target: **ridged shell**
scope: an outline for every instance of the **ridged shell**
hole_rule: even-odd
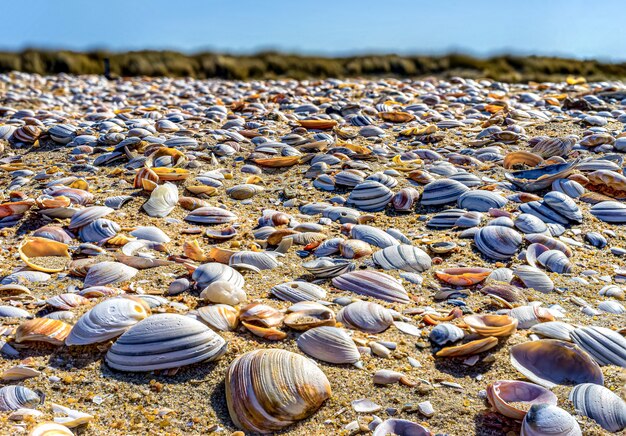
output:
[[[569,395],[570,402],[572,401],[577,412],[594,420],[604,429],[613,433],[618,432],[626,428],[626,402],[613,392],[605,387],[596,384],[588,383],[584,383],[574,387]]]
[[[539,218],[535,215],[526,213],[522,213],[516,217],[514,221],[515,227],[523,233],[527,234],[532,233],[542,233],[547,232],[548,228],[544,222]]]
[[[135,300],[128,298],[112,298],[99,303],[81,317],[73,327],[65,341],[66,345],[86,345],[106,341],[123,334],[127,329],[149,316],[149,312],[144,305]]]
[[[577,160],[571,162],[562,164],[551,165],[536,169],[521,171],[510,173],[505,173],[505,178],[518,187],[526,192],[533,192],[548,188],[554,180],[565,178],[574,171],[579,161]]]
[[[67,144],[72,141],[73,137],[76,136],[76,129],[74,126],[67,124],[58,124],[51,127],[48,131],[48,133],[52,139],[56,142],[63,144]]]
[[[229,265],[236,265],[240,264],[251,265],[261,270],[265,270],[274,269],[282,264],[276,259],[276,255],[269,252],[239,251],[233,254],[229,260]]]
[[[384,185],[375,181],[370,180],[361,183],[353,188],[346,202],[346,206],[352,206],[365,211],[379,211],[384,210],[391,200],[393,196],[392,191]]]
[[[240,311],[229,305],[223,304],[216,304],[208,306],[204,306],[196,309],[194,313],[198,319],[208,325],[212,329],[216,331],[232,331],[237,327],[239,319],[239,312]]]
[[[375,252],[371,257],[382,269],[389,270],[397,269],[409,272],[422,272],[431,268],[431,259],[429,255],[419,248],[409,245],[394,245]]]
[[[319,259],[313,260],[302,264],[303,267],[317,278],[320,279],[327,279],[352,271],[356,266],[354,262],[344,259],[335,259],[328,257],[320,257]]]
[[[48,305],[60,310],[69,310],[75,307],[88,304],[89,300],[81,295],[73,293],[65,293],[48,298],[45,300]]]
[[[202,207],[195,209],[188,214],[185,218],[186,221],[203,224],[225,224],[237,220],[237,215],[227,210],[216,207],[206,206],[208,207]]]
[[[544,252],[537,257],[537,261],[543,266],[550,271],[560,274],[567,274],[572,272],[573,266],[569,259],[565,254],[560,251],[556,250],[549,250]]]
[[[457,181],[449,179],[441,179],[430,183],[425,186],[420,203],[425,206],[431,206],[448,204],[457,201],[460,196],[470,188]]]
[[[471,315],[463,318],[463,322],[473,331],[482,336],[491,336],[500,337],[509,336],[515,332],[518,324],[518,319],[505,315],[498,315],[487,314],[483,315]]]
[[[342,290],[354,292],[358,294],[369,296],[392,302],[407,303],[410,301],[407,293],[403,286],[394,278],[386,274],[375,271],[366,270],[364,271],[356,271],[345,273],[338,277],[332,279],[333,286]]]
[[[65,322],[46,318],[38,318],[22,322],[15,331],[15,342],[19,343],[24,342],[29,342],[33,341],[50,343],[54,345],[62,345],[70,332],[71,326]]]
[[[130,235],[139,239],[143,240],[147,240],[152,242],[163,243],[167,243],[171,241],[170,237],[164,232],[160,228],[152,226],[139,226],[129,233]]]
[[[550,321],[554,321],[554,317],[548,309],[534,305],[526,305],[513,308],[509,311],[508,315],[517,319],[518,319],[518,329],[526,329],[543,322]]]
[[[537,268],[527,265],[518,265],[514,271],[514,275],[518,277],[524,284],[528,288],[534,289],[543,293],[550,293],[554,288],[554,284],[550,278],[542,271]]]
[[[466,191],[458,197],[457,204],[459,208],[466,209],[470,211],[485,212],[489,211],[489,209],[494,208],[498,209],[504,207],[509,201],[503,196],[491,191],[482,190]]]
[[[553,182],[551,186],[553,191],[559,192],[564,194],[572,198],[577,198],[581,196],[585,192],[585,188],[579,183],[573,180],[567,179],[558,179]]]
[[[582,436],[582,432],[578,423],[568,412],[554,405],[545,404],[533,404],[526,414],[522,423],[522,427],[520,436],[543,436],[547,435],[554,436]]]
[[[122,228],[115,222],[104,218],[100,218],[80,228],[78,234],[81,241],[86,242],[91,242],[96,243],[107,240],[115,236]]]
[[[350,235],[353,239],[358,239],[376,247],[383,249],[391,246],[401,244],[398,240],[379,228],[367,225],[356,225],[351,228]]]
[[[177,187],[171,183],[167,182],[157,187],[151,192],[150,197],[147,202],[143,204],[142,208],[150,217],[166,217],[177,205],[179,197]]]
[[[615,201],[603,201],[591,207],[590,212],[597,218],[602,221],[614,224],[626,224],[626,204]]]
[[[0,390],[0,411],[6,411],[17,410],[21,408],[32,408],[42,402],[42,398],[35,392],[23,386],[11,385],[13,386],[3,386]]]
[[[106,206],[93,206],[80,210],[73,215],[67,229],[73,230],[87,225],[93,222],[98,219],[104,217],[115,210],[111,208]]]
[[[118,195],[120,196],[115,196],[107,198],[104,202],[105,206],[109,207],[115,210],[117,210],[124,206],[127,203],[131,201],[134,197],[127,195]]]
[[[138,270],[119,262],[111,262],[107,261],[98,263],[90,267],[84,280],[84,286],[86,287],[107,285],[107,284],[123,282],[130,280],[138,273]]]
[[[434,228],[443,229],[451,228],[457,225],[458,220],[462,218],[467,212],[461,209],[449,209],[444,211],[435,214],[428,222],[426,226]]]
[[[479,251],[487,257],[491,259],[500,260],[507,260],[512,258],[520,247],[522,243],[522,238],[520,234],[511,228],[502,226],[487,226],[478,230],[474,238],[474,242]]]
[[[572,222],[578,223],[582,223],[582,213],[574,201],[566,195],[557,191],[551,191],[546,194],[543,199],[543,203],[563,217]]]
[[[235,288],[242,288],[245,283],[243,276],[238,271],[227,265],[215,262],[202,264],[192,273],[192,280],[196,281],[197,287],[201,289],[206,287],[215,282],[222,281],[231,283]]]
[[[396,211],[408,212],[412,210],[416,201],[418,200],[419,196],[419,192],[415,188],[411,187],[404,187],[394,195],[391,202],[393,207]]]
[[[521,373],[532,381],[548,388],[552,388],[558,385],[570,384],[591,383],[603,385],[604,378],[600,368],[587,353],[571,343],[555,340],[539,340],[515,345],[510,350],[510,359],[513,366]]]
[[[385,331],[393,322],[393,318],[390,311],[377,303],[359,301],[350,304],[341,309],[337,315],[337,320],[345,325],[346,327],[363,331],[367,333],[379,333]]]
[[[352,188],[356,186],[365,180],[365,173],[361,171],[353,169],[349,169],[340,172],[335,175],[335,183],[338,185],[347,187]]]
[[[288,301],[296,303],[302,301],[314,301],[326,298],[326,291],[321,287],[311,283],[300,281],[292,281],[274,286],[270,290],[271,294],[284,301]]]
[[[615,365],[626,369],[626,338],[618,333],[607,328],[595,326],[586,326],[577,328],[570,333],[571,340],[585,351],[591,355],[591,357],[601,365]]]
[[[14,306],[2,305],[0,308],[0,318],[32,318],[33,316],[27,311],[23,309]]]
[[[168,313],[153,315],[134,325],[121,336],[113,345],[106,354],[106,361],[109,366],[117,370],[133,372],[142,372],[173,368],[177,368],[194,363],[219,359],[226,352],[227,342],[201,322],[182,315]]]
[[[525,239],[532,243],[536,243],[541,244],[551,249],[559,250],[564,253],[567,257],[571,257],[573,254],[572,250],[563,242],[546,235],[542,234],[525,234]]]
[[[297,340],[297,344],[300,349],[308,355],[325,362],[337,364],[355,363],[360,359],[360,355],[356,345],[348,333],[344,330],[336,327],[323,326],[311,329],[302,334]]]
[[[533,325],[529,329],[534,333],[550,339],[556,339],[564,341],[571,341],[570,333],[576,328],[570,324],[564,322],[558,321],[553,321],[549,322],[545,322]]]

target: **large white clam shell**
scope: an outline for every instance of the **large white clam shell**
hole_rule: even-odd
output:
[[[393,322],[393,317],[391,311],[376,303],[359,301],[350,304],[340,310],[337,316],[337,320],[342,323],[347,327],[363,331],[369,333],[379,333],[387,329]]]
[[[323,299],[326,297],[326,291],[321,287],[311,283],[300,281],[292,281],[274,286],[270,290],[271,294],[284,301],[289,301],[295,303],[302,301],[313,301]]]
[[[177,187],[171,183],[167,182],[158,186],[152,191],[149,199],[142,207],[147,214],[152,217],[166,217],[173,210],[177,203],[179,196]]]
[[[578,327],[570,333],[571,340],[588,353],[601,365],[615,365],[626,369],[626,338],[614,331],[603,327],[593,326]]]

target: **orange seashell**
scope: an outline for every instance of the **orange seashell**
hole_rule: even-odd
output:
[[[185,256],[193,260],[201,262],[208,259],[202,248],[199,244],[197,239],[189,241],[185,241],[183,245],[183,252]]]
[[[45,272],[59,272],[65,269],[66,264],[62,267],[48,267],[37,264],[33,262],[34,258],[43,257],[61,257],[71,261],[71,256],[68,251],[68,245],[60,242],[45,238],[37,237],[31,237],[23,240],[19,245],[18,250],[20,257],[29,267],[35,270]]]
[[[407,177],[412,180],[418,183],[423,184],[427,184],[435,180],[435,179],[431,174],[426,171],[420,170],[415,170],[408,173]]]
[[[334,128],[337,124],[337,120],[328,120],[323,119],[319,120],[299,120],[298,122],[300,126],[306,129],[327,130]]]
[[[193,186],[188,186],[187,185],[186,190],[195,195],[205,196],[203,197],[213,196],[218,194],[218,189],[215,187],[204,185],[191,185]]]
[[[23,322],[16,330],[15,335],[15,342],[19,343],[32,341],[37,342],[45,342],[57,345],[62,345],[69,334],[71,330],[72,326],[62,321],[48,318],[37,318]]]
[[[159,177],[152,169],[145,167],[137,172],[134,179],[133,184],[134,188],[141,188],[146,189],[144,185],[144,180],[148,180],[154,182],[154,184],[158,183]]]
[[[490,275],[492,271],[491,269],[475,267],[463,267],[461,268],[450,268],[435,272],[435,273],[439,279],[449,284],[460,286],[472,286],[484,280]]]
[[[389,111],[391,112],[380,112],[379,115],[381,119],[388,122],[399,123],[403,123],[413,121],[415,118],[415,116],[409,113],[405,112],[395,112]]]
[[[160,167],[155,167],[151,170],[158,175],[160,181],[179,181],[187,179],[191,173],[188,170],[180,168]]]
[[[269,328],[248,323],[242,321],[241,324],[252,333],[255,335],[268,340],[277,341],[285,339],[288,334],[274,327],[269,327]]]
[[[626,177],[616,172],[607,170],[598,170],[588,174],[587,173],[588,183],[583,186],[592,191],[607,195],[616,199],[626,199]]]
[[[282,157],[266,158],[255,159],[252,161],[258,165],[272,168],[287,167],[295,165],[299,163],[301,156],[286,156]]]
[[[35,203],[35,199],[29,199],[21,201],[11,202],[0,204],[0,219],[8,216],[22,214],[29,210]]]
[[[498,344],[498,339],[494,337],[489,337],[482,339],[473,341],[457,346],[446,347],[436,353],[436,357],[458,357],[477,354],[488,350],[494,347]]]
[[[505,106],[493,104],[487,104],[485,108],[486,111],[492,114],[494,114],[501,111],[505,109]]]
[[[45,195],[37,197],[36,202],[39,208],[44,209],[63,207],[68,207],[71,203],[70,197],[62,196],[53,197]]]
[[[179,166],[188,161],[185,155],[182,151],[173,148],[163,147],[159,147],[147,157],[146,162],[146,167],[152,167],[155,159],[164,156],[168,156],[172,157],[173,167]]]
[[[509,169],[516,165],[524,164],[531,167],[535,167],[543,162],[544,159],[540,156],[530,152],[526,151],[516,151],[507,154],[503,161],[503,165],[505,169]]]
[[[468,327],[482,336],[494,336],[496,337],[509,336],[516,331],[518,323],[518,319],[505,315],[470,315],[462,319]]]
[[[422,321],[430,325],[436,325],[442,322],[447,322],[452,320],[463,316],[463,311],[459,308],[455,308],[450,311],[448,315],[444,317],[432,314],[428,314],[423,317]]]
[[[136,238],[127,236],[119,234],[114,236],[106,241],[106,245],[118,246],[122,246],[128,243],[129,242],[136,240]]]
[[[82,179],[78,179],[70,184],[69,186],[70,188],[79,189],[87,191],[89,190],[89,185],[86,181]]]
[[[198,198],[185,196],[181,196],[179,199],[178,204],[183,208],[187,210],[194,210],[198,208],[203,207],[210,206],[207,202],[203,200]]]
[[[300,233],[296,231],[291,229],[278,229],[269,235],[267,239],[267,243],[270,245],[277,245],[281,242],[283,238],[292,235]]]
[[[228,265],[230,258],[237,251],[222,248],[218,247],[214,247],[209,250],[208,258],[213,259],[217,262]]]

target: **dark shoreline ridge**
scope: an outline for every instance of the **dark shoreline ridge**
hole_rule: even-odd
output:
[[[185,54],[172,51],[143,51],[116,53],[102,51],[82,52],[29,49],[21,52],[0,52],[0,72],[20,71],[41,74],[69,73],[74,74],[102,74],[104,70],[104,59],[109,57],[112,76],[174,76],[239,80],[266,78],[288,78],[299,79],[356,76],[379,76],[418,77],[429,76],[450,77],[460,75],[464,77],[483,78],[514,82],[537,81],[558,81],[569,75],[583,76],[589,80],[626,79],[626,63],[605,63],[593,60],[578,60],[550,57],[501,55],[483,59],[461,54],[452,54],[441,56],[364,55],[345,57],[330,57],[308,56],[268,52],[251,55],[235,55],[212,53]]]

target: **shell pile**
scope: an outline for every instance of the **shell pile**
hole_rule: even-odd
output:
[[[619,82],[586,83],[582,78],[559,83],[512,84],[456,77],[424,80],[358,79],[234,81],[161,78],[106,79],[99,76],[0,74],[0,300],[0,434],[68,434],[77,427],[79,434],[228,434],[240,430],[247,433],[416,435],[439,434],[598,434],[625,431],[626,308],[626,229],[626,88]]]

